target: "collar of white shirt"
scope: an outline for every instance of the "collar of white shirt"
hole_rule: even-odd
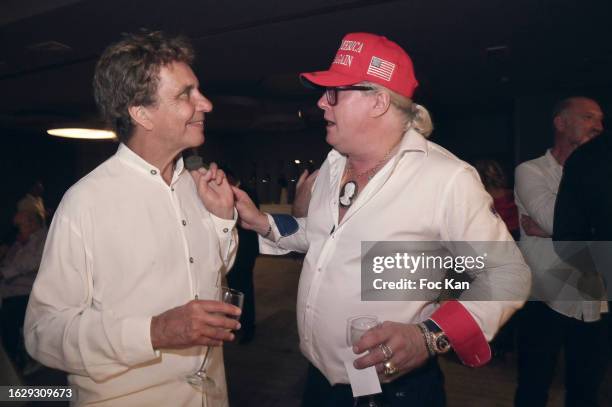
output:
[[[551,149],[547,149],[545,155],[545,157],[547,161],[549,166],[552,168],[562,169],[563,167],[556,159],[551,153]]]
[[[427,140],[420,134],[413,129],[409,129],[409,130],[405,132],[400,143],[398,154],[402,154],[409,151],[418,151],[423,152],[428,156],[428,147]],[[335,149],[332,149],[329,154],[330,165],[334,166],[338,160],[342,159],[346,159],[346,157]]]
[[[155,175],[161,179],[161,170],[149,163],[123,143],[120,143],[119,147],[116,153],[117,157],[130,166],[143,174],[148,176]],[[184,165],[182,155],[175,163],[171,185],[173,185],[178,179],[184,169]]]

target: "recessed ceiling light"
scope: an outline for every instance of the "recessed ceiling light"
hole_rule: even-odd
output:
[[[111,131],[107,130],[92,129],[80,128],[59,128],[55,129],[51,129],[47,130],[47,133],[53,136],[69,138],[78,139],[115,139],[116,137],[115,133]]]
[[[495,52],[504,51],[508,50],[508,46],[504,45],[498,45],[494,46],[490,46],[484,49],[488,52]]]
[[[57,52],[67,52],[73,50],[70,46],[60,42],[51,40],[29,45],[26,48],[31,51],[36,51]]]

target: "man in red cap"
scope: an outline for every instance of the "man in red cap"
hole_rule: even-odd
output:
[[[530,288],[529,271],[502,220],[492,210],[492,200],[483,187],[474,169],[441,147],[427,140],[432,128],[429,112],[411,100],[417,84],[411,59],[402,48],[384,37],[366,33],[353,33],[345,36],[329,70],[301,75],[303,82],[324,92],[318,102],[326,121],[326,140],[333,148],[319,171],[305,218],[266,214],[259,211],[242,191],[235,189],[236,205],[243,225],[260,233],[260,252],[267,254],[281,254],[290,251],[306,252],[298,294],[297,312],[301,349],[310,364],[303,405],[330,406],[354,405],[349,382],[355,394],[368,394],[354,390],[360,387],[353,375],[374,366],[382,384],[382,395],[377,396],[390,405],[441,406],[445,404],[443,377],[434,356],[452,349],[466,365],[481,366],[492,357],[487,341],[523,302]],[[508,301],[470,301],[460,295],[459,301],[438,302],[436,297],[425,298],[407,290],[399,302],[383,296],[380,301],[363,301],[373,289],[363,284],[362,265],[362,243],[370,241],[432,242],[456,256],[456,241],[503,241],[508,249],[503,261],[494,265],[496,274],[486,269],[471,275],[474,284],[501,292]],[[352,315],[375,315],[382,324],[366,332],[350,351],[347,344],[347,321]],[[439,282],[445,277],[441,274],[435,274]]]

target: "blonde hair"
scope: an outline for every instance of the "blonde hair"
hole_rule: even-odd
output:
[[[46,212],[44,204],[42,198],[33,196],[28,193],[26,196],[17,202],[17,211],[22,212],[26,214],[39,225],[43,225],[46,220]]]
[[[433,123],[430,114],[426,108],[414,102],[410,99],[378,84],[365,81],[367,82],[360,83],[365,86],[369,86],[373,88],[373,92],[387,92],[390,97],[390,104],[394,107],[401,113],[404,119],[405,130],[413,129],[426,138],[430,136],[433,130]]]

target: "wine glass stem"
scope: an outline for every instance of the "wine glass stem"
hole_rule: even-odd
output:
[[[196,373],[205,373],[206,371],[206,367],[205,367],[207,360],[211,347],[212,346],[208,346],[205,353],[203,361],[200,367]]]

